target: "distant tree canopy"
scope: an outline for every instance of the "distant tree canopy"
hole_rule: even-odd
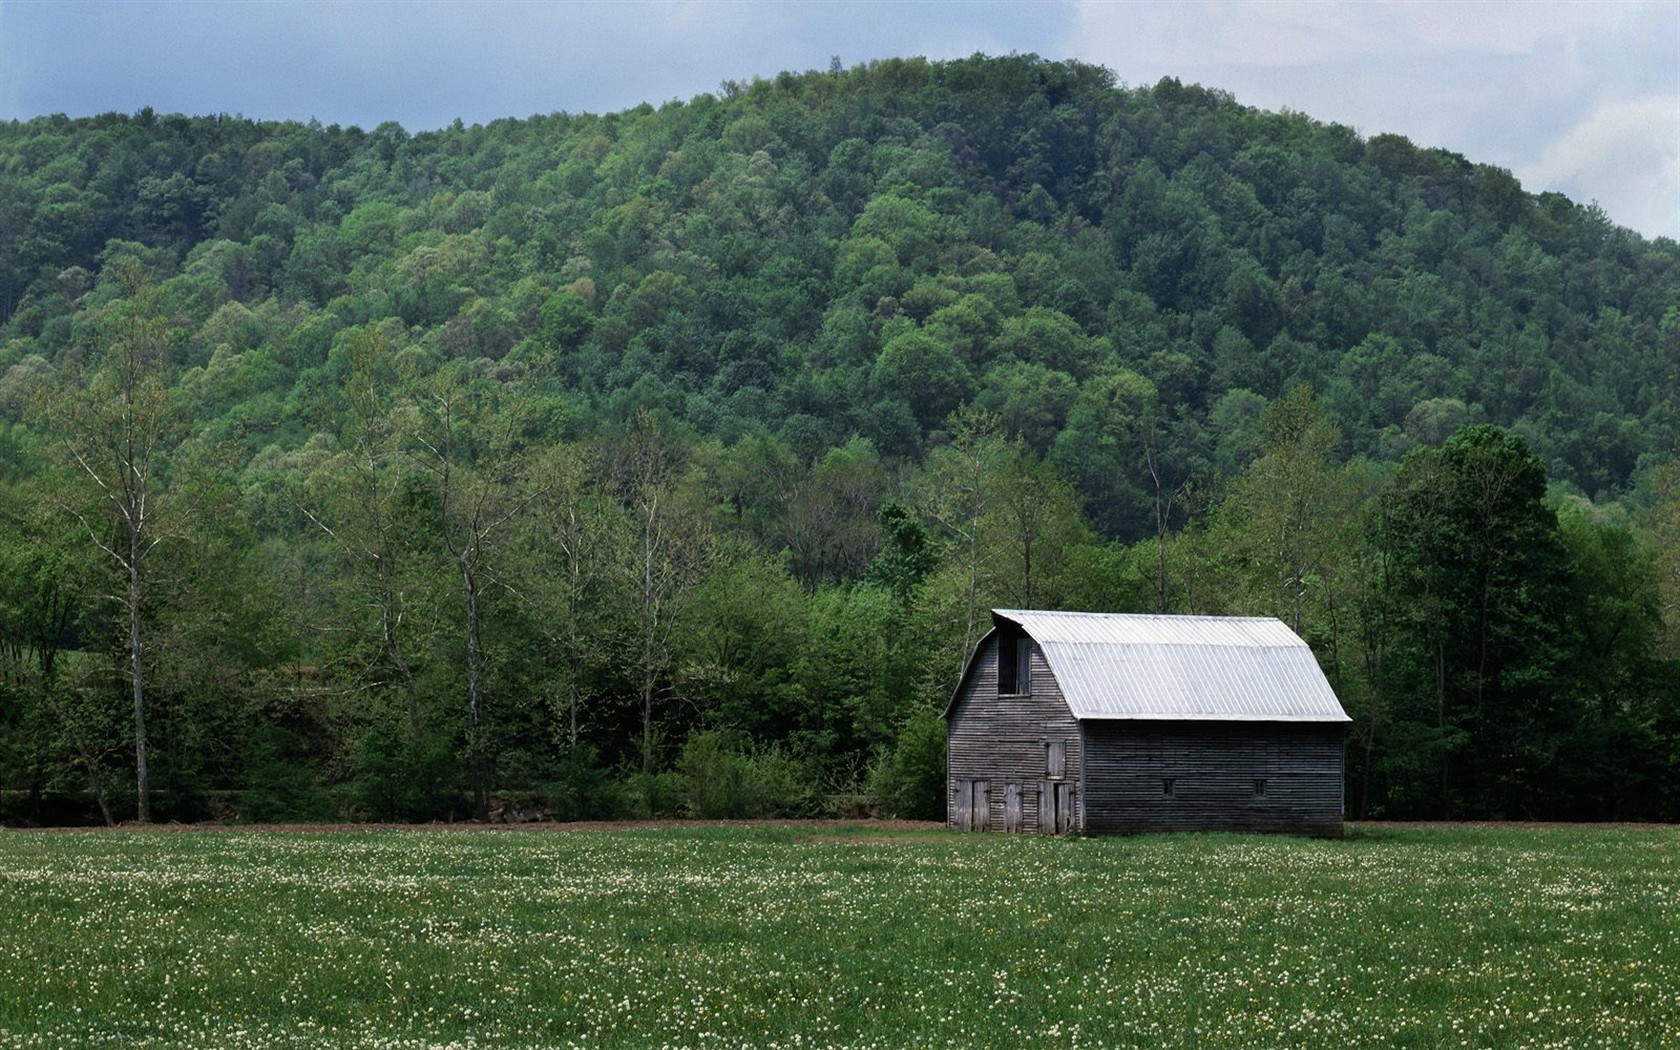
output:
[[[1242,106],[1227,94],[1175,81],[1126,90],[1104,69],[1025,56],[897,61],[761,80],[683,102],[423,132],[151,114],[0,124],[0,566],[0,815],[487,815],[522,791],[558,814],[809,811],[856,802],[930,809],[933,721],[991,604],[1278,614],[1311,640],[1353,714],[1349,805],[1360,814],[1676,815],[1680,742],[1675,389],[1680,386],[1680,245],[1647,241],[1557,194],[1529,195],[1509,173],[1404,140]],[[100,419],[147,423],[87,399],[144,343],[143,406],[163,437],[133,470],[161,518],[112,500],[78,454]]]

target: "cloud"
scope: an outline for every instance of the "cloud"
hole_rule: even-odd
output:
[[[1581,201],[1597,199],[1614,220],[1647,234],[1680,237],[1674,206],[1674,156],[1680,116],[1680,5],[1669,1],[1606,3],[1492,0],[1476,3],[1369,0],[1359,2],[1199,0],[1195,2],[1081,0],[1065,45],[1071,54],[1109,66],[1128,83],[1149,84],[1166,75],[1228,90],[1241,102],[1269,110],[1292,109],[1372,135],[1387,131],[1514,171],[1530,191],[1559,190]]]
[[[1435,0],[1363,0],[1359,3],[1327,3],[1322,0],[1137,0],[1078,0],[1071,45],[1188,67],[1230,59],[1261,67],[1289,67],[1364,58],[1410,56],[1447,52],[1506,55],[1530,53],[1545,40],[1569,37],[1592,29],[1610,29],[1630,22],[1647,5],[1639,3],[1584,4],[1562,0],[1488,0],[1476,4]]]
[[[1596,200],[1616,223],[1680,239],[1680,94],[1607,102],[1562,135],[1548,143],[1537,161],[1516,173],[1527,184],[1554,187],[1579,201]]]

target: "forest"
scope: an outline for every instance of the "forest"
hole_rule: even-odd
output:
[[[1100,67],[1021,56],[893,61],[721,85],[715,94],[604,115],[558,113],[422,132],[151,112],[0,123],[0,820],[11,822],[556,819],[652,816],[943,815],[944,706],[993,606],[1278,616],[1308,639],[1348,712],[1349,817],[1680,821],[1680,246],[1619,228],[1597,207],[1527,190],[1508,172],[1396,137],[1245,107],[1227,93],[1174,81],[1128,88]]]

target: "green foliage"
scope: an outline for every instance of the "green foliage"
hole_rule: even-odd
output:
[[[386,821],[423,821],[465,816],[464,797],[460,789],[461,763],[455,741],[434,731],[419,733],[389,718],[370,725],[357,742],[353,756],[354,777],[349,786],[351,812],[368,819]]]
[[[871,768],[867,786],[869,795],[876,809],[884,816],[943,821],[945,814],[946,762],[946,729],[944,719],[933,711],[925,708],[914,711],[901,728],[892,746]]]
[[[1533,812],[1535,779],[1547,775],[1546,763],[1569,716],[1552,685],[1563,655],[1559,638],[1567,565],[1555,514],[1545,503],[1545,470],[1520,438],[1488,425],[1464,428],[1439,449],[1421,449],[1408,456],[1386,500],[1384,541],[1400,634],[1393,655],[1399,677],[1409,682],[1409,703],[1396,716],[1431,732],[1440,775],[1432,799],[1449,814],[1458,811],[1465,796],[1475,799],[1477,811],[1516,814]]]
[[[350,812],[430,818],[515,791],[569,813],[681,811],[673,765],[693,731],[734,733],[740,756],[795,755],[824,790],[848,789],[901,744],[907,717],[944,697],[994,604],[1281,615],[1300,627],[1356,717],[1350,798],[1368,812],[1674,816],[1680,618],[1673,361],[1680,346],[1680,256],[1554,194],[1529,195],[1506,173],[1391,136],[1248,109],[1224,93],[1170,80],[1134,90],[1081,63],[978,56],[951,62],[886,61],[733,86],[716,96],[602,116],[563,114],[423,133],[140,113],[0,125],[0,683],[0,766],[21,814],[118,806],[138,783],[118,759],[140,739],[111,656],[134,637],[96,595],[120,590],[95,552],[116,533],[87,469],[52,455],[111,427],[123,348],[135,350],[131,404],[154,423],[158,585],[130,598],[142,650],[121,672],[148,685],[160,785],[181,817],[244,796],[248,814]],[[1558,500],[1581,504],[1581,519],[1547,519]]]
[[[741,750],[725,733],[697,732],[689,736],[674,767],[685,816],[712,819],[800,817],[813,815],[816,805],[816,785],[808,768],[776,747],[754,752]]]
[[[909,510],[896,502],[889,502],[882,505],[877,519],[884,542],[865,572],[865,582],[887,588],[908,607],[919,584],[937,565],[938,557],[925,528],[912,517]]]

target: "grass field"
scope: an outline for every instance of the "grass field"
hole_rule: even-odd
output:
[[[623,831],[462,833],[445,831],[0,833],[0,1047],[1272,1047],[1680,1047],[1680,829],[1357,828],[1342,842],[1202,835],[1079,840],[833,829],[696,827]]]

